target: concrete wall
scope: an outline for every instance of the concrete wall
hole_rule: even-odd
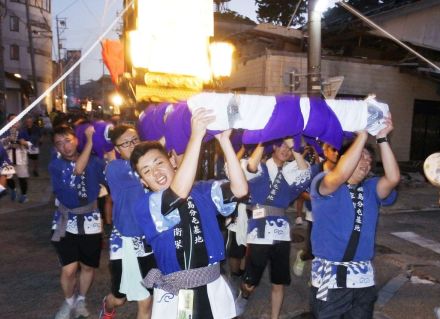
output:
[[[376,64],[359,63],[354,61],[326,60],[322,60],[322,73],[324,78],[330,76],[343,75],[345,79],[338,94],[368,95],[370,93],[376,94],[378,100],[382,101],[388,104],[393,115],[393,120],[395,128],[392,137],[392,145],[398,160],[403,161],[409,160],[411,141],[413,110],[414,102],[416,99],[440,101],[440,96],[438,92],[438,85],[434,82],[415,75],[400,73],[398,67]]]
[[[389,65],[368,63],[354,59],[322,59],[322,79],[335,76],[344,76],[345,78],[338,94],[343,94],[359,96],[365,96],[371,93],[376,94],[377,99],[388,104],[392,112],[395,129],[392,138],[393,149],[399,161],[405,161],[409,160],[411,141],[411,133],[414,101],[418,99],[436,101],[440,101],[440,96],[438,92],[438,85],[434,82],[418,76],[400,73],[398,68]],[[285,84],[286,73],[295,68],[299,75],[300,85],[294,94],[305,94],[307,90],[306,84],[307,62],[306,55],[301,53],[295,54],[269,54],[248,61],[245,65],[238,65],[232,74],[230,79],[224,83],[225,87],[232,90],[245,87],[244,92],[250,93],[274,95],[289,92],[289,88]]]

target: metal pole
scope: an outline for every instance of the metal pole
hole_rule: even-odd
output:
[[[309,34],[308,41],[308,78],[307,76],[308,82],[307,88],[308,96],[315,96],[319,97],[321,90],[321,13],[315,10],[317,0],[309,0],[308,5],[308,30]]]
[[[57,43],[58,65],[58,77],[60,77],[63,73],[63,67],[61,59],[61,41],[60,37],[59,24],[61,20],[56,15],[56,19]],[[64,100],[64,82],[62,81],[59,88],[60,94],[60,98],[62,105],[62,111],[65,111]]]
[[[303,0],[298,0],[297,6],[296,7],[294,11],[288,24],[286,28],[289,28],[293,22],[295,15],[296,17],[297,10],[298,10],[300,5],[302,1]]]
[[[29,4],[29,0],[26,0],[25,4],[26,8],[27,30],[28,28],[28,38],[30,50],[30,57],[33,83],[34,89],[34,96],[38,96],[38,92],[37,81],[35,65],[35,58],[33,42],[32,30],[31,26],[30,13]]]
[[[381,32],[387,37],[397,43],[401,46],[415,55],[430,65],[438,71],[440,71],[440,67],[407,45],[388,32],[372,21],[368,18],[366,17],[349,5],[343,2],[344,1],[340,1],[336,3],[343,7],[351,13],[367,23],[369,25],[375,29],[380,31]]]
[[[3,24],[3,16],[5,8],[3,3],[0,3],[0,116],[0,124],[2,124],[6,115],[6,95],[5,74],[4,61],[3,38],[2,31],[3,27],[2,22]]]

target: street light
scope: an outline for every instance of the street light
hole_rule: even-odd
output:
[[[229,43],[225,42],[214,42],[210,44],[209,49],[210,56],[211,70],[213,77],[221,77],[230,76],[232,68],[232,56],[235,49],[233,45]]]
[[[111,97],[111,101],[114,106],[119,107],[123,104],[124,101],[123,100],[122,96],[118,93],[114,93]]]
[[[314,11],[316,11],[320,13],[321,14],[326,10],[329,4],[329,1],[327,0],[317,0],[316,5],[315,3]]]

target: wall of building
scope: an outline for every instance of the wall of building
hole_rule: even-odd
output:
[[[5,71],[12,73],[17,73],[21,75],[23,79],[30,81],[32,84],[32,72],[30,50],[30,45],[28,35],[26,11],[25,1],[7,1],[6,15],[2,18],[3,37],[2,41],[4,49],[4,59]],[[52,83],[52,60],[51,56],[52,50],[51,20],[50,1],[45,0],[30,3],[37,3],[41,7],[30,6],[29,11],[31,27],[33,31],[32,35],[33,41],[35,65],[35,69],[37,81],[37,91],[38,95],[44,92]],[[10,51],[11,45],[15,45],[19,46],[19,60],[11,59]],[[17,108],[15,99],[11,100],[6,100],[7,111]],[[18,17],[18,31],[11,30],[11,17]],[[49,95],[40,104],[45,104],[49,107],[53,104]],[[20,105],[20,109],[27,105]]]
[[[322,60],[322,73],[324,78],[330,76],[343,75],[345,78],[340,90],[339,94],[367,95],[371,93],[376,94],[378,100],[382,101],[388,104],[393,115],[393,120],[395,128],[392,137],[392,145],[398,160],[403,161],[409,160],[411,141],[412,122],[414,102],[417,99],[436,101],[440,101],[440,96],[438,92],[438,84],[419,76],[401,73],[397,67],[378,64],[359,63],[353,60]]]
[[[437,84],[420,76],[400,73],[398,68],[389,65],[368,63],[354,59],[322,59],[322,79],[335,76],[345,76],[344,81],[338,93],[356,96],[365,96],[371,93],[376,94],[378,100],[388,103],[392,113],[395,127],[392,137],[393,148],[399,161],[405,161],[409,160],[413,111],[414,102],[416,99],[440,101]],[[225,87],[231,90],[237,90],[249,93],[274,95],[289,92],[289,88],[286,84],[286,74],[293,69],[297,72],[299,81],[299,88],[291,93],[298,94],[306,94],[307,88],[307,81],[305,75],[307,71],[307,59],[304,53],[292,54],[271,54],[247,61],[245,65],[238,65],[232,74],[230,79],[225,82]]]
[[[409,42],[415,45],[430,48],[437,50],[440,50],[440,32],[438,32],[440,25],[440,4],[438,0],[424,0],[397,9],[390,12],[386,12],[372,17],[374,21],[390,33],[398,38],[402,41]],[[379,31],[371,32],[380,36],[382,35]]]

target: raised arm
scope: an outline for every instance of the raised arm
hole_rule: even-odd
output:
[[[249,158],[247,166],[247,170],[252,173],[256,173],[258,171],[258,167],[261,161],[264,151],[264,146],[261,144],[263,143],[259,143],[254,150]]]
[[[74,174],[77,175],[81,175],[84,171],[86,167],[89,160],[92,149],[93,143],[93,135],[95,131],[93,126],[91,125],[87,127],[84,134],[85,134],[87,140],[83,150],[76,160]]]
[[[245,145],[242,145],[236,155],[238,159],[239,160],[240,160],[244,157],[246,150],[244,146]]]
[[[221,147],[224,154],[228,169],[230,181],[231,189],[232,193],[238,198],[244,197],[248,192],[248,184],[245,177],[240,165],[239,159],[235,153],[229,137],[231,133],[231,130],[227,130],[215,136],[219,143]]]
[[[385,175],[380,178],[378,182],[376,190],[379,198],[383,199],[387,197],[391,192],[398,184],[400,180],[400,170],[390,145],[388,141],[378,143],[378,144]],[[386,138],[389,133],[393,130],[393,126],[391,117],[391,113],[385,120],[386,127],[379,132],[376,137],[378,139],[382,138]]]
[[[206,131],[207,126],[215,120],[215,117],[212,112],[203,108],[199,108],[193,111],[191,122],[191,135],[181,163],[170,186],[174,193],[181,198],[187,198],[190,192],[195,180],[200,152],[201,144]]]
[[[295,151],[293,147],[294,145],[293,139],[292,138],[288,138],[284,140],[287,145],[291,150],[294,156],[296,162],[298,166],[298,169],[303,170],[308,168],[309,166],[305,160],[302,154]]]
[[[363,149],[368,137],[367,131],[359,131],[354,141],[350,147],[340,159],[337,164],[335,168],[328,173],[323,179],[319,186],[319,193],[322,195],[328,195],[334,192],[344,183],[351,177],[362,155]]]

